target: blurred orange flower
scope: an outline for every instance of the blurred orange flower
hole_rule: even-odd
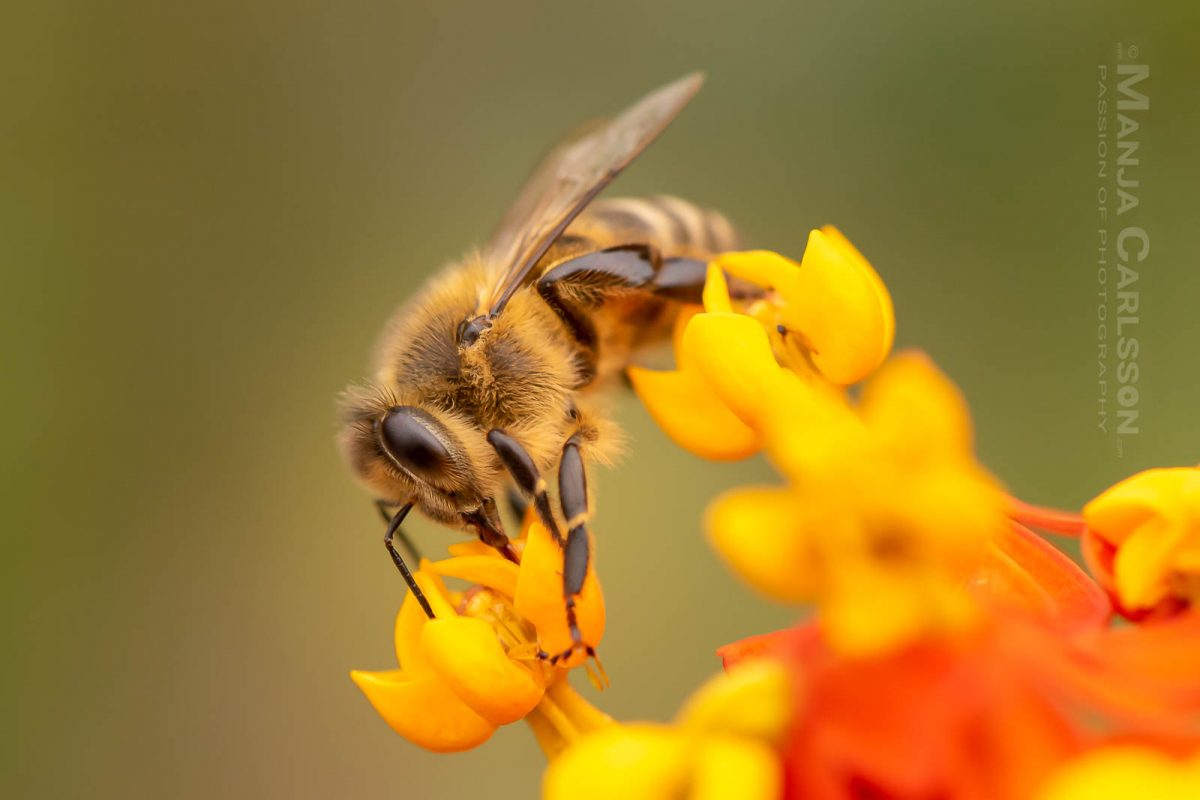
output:
[[[1147,634],[1141,629],[1098,631],[1076,639],[1042,626],[998,616],[970,631],[928,635],[884,654],[845,655],[829,645],[818,627],[810,625],[749,639],[721,648],[726,665],[737,668],[748,661],[773,660],[789,665],[796,688],[792,725],[784,748],[785,798],[812,800],[856,800],[863,797],[921,800],[931,797],[979,800],[1025,800],[1034,796],[1064,763],[1116,734],[1169,735],[1184,750],[1200,746],[1200,646],[1194,636],[1200,629],[1200,617],[1190,621],[1190,642],[1181,628],[1170,638]]]

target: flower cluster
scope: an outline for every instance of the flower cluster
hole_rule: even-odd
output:
[[[500,727],[526,718],[552,750],[581,730],[590,730],[609,721],[578,697],[565,679],[566,670],[583,662],[583,652],[551,665],[544,652],[565,652],[573,641],[562,609],[562,552],[547,530],[531,516],[513,550],[521,554],[518,566],[479,541],[451,545],[451,557],[437,562],[423,561],[414,576],[435,614],[429,619],[414,596],[408,594],[397,616],[394,639],[400,669],[380,672],[353,671],[351,677],[390,726],[409,741],[438,753],[467,750],[485,742]],[[594,569],[590,569],[576,603],[576,620],[586,641],[599,643],[606,625],[603,598]],[[464,580],[470,588],[458,592],[447,587],[445,578]],[[563,707],[572,710],[572,717],[564,716]],[[602,672],[592,674],[600,682]]]
[[[721,254],[710,265],[702,305],[678,315],[673,371],[630,370],[633,388],[664,431],[683,448],[719,462],[763,453],[780,477],[775,485],[738,488],[713,500],[704,518],[707,538],[736,576],[772,600],[797,604],[797,624],[788,630],[752,636],[721,649],[725,671],[700,689],[672,723],[616,723],[578,697],[563,677],[566,669],[536,660],[545,642],[561,645],[560,552],[544,532],[531,525],[519,567],[471,546],[444,562],[424,563],[417,579],[437,604],[437,620],[427,621],[410,600],[401,611],[396,633],[400,672],[354,674],[382,715],[407,738],[432,749],[463,749],[484,741],[497,726],[526,717],[550,759],[543,785],[544,797],[881,799],[1110,800],[1135,796],[1169,800],[1200,797],[1200,468],[1149,469],[1104,491],[1077,513],[1040,508],[1013,498],[974,456],[970,410],[954,384],[921,352],[891,353],[896,323],[889,293],[872,266],[835,228],[813,231],[800,263],[765,251]],[[577,610],[597,640],[604,621],[598,586],[592,575]],[[1090,576],[1042,534],[1079,538]],[[477,588],[452,593],[442,577],[465,579]]]

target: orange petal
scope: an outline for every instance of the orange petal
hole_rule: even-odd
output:
[[[681,447],[703,458],[720,461],[741,460],[757,452],[761,446],[758,435],[727,408],[710,388],[699,372],[690,370],[662,372],[632,367],[627,371],[634,390],[662,430]]]
[[[1022,611],[1063,630],[1077,631],[1100,628],[1112,615],[1105,591],[1089,578],[1071,559],[1024,526],[1014,523],[1000,528],[982,553],[982,561],[968,578],[968,588],[977,599],[1000,608]]]
[[[1080,536],[1087,526],[1081,514],[1026,503],[1014,497],[1008,498],[1009,507],[1007,512],[1012,519],[1031,528],[1047,531],[1067,536]]]
[[[522,557],[514,601],[516,611],[536,627],[543,651],[556,654],[564,652],[574,645],[567,623],[563,589],[563,550],[540,523],[530,525],[527,544]],[[585,645],[598,646],[603,636],[605,627],[605,606],[599,581],[595,573],[595,553],[593,549],[583,587],[575,606],[576,621]],[[561,664],[568,667],[581,662],[586,655],[578,652]]]
[[[446,683],[433,673],[411,677],[403,670],[383,672],[352,671],[350,676],[363,692],[376,710],[395,731],[414,744],[436,752],[456,752],[473,748],[490,738],[496,727],[465,704]]]
[[[535,707],[542,696],[544,688],[529,670],[511,660],[502,647],[491,625],[481,620],[466,617],[429,620],[422,631],[421,645],[430,665],[461,700],[480,716],[497,726],[521,719]]]

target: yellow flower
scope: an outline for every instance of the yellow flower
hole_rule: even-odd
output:
[[[1193,800],[1200,797],[1200,756],[1185,761],[1173,759],[1149,747],[1127,746],[1113,746],[1100,749],[1067,763],[1048,782],[1037,800],[1128,800],[1132,798],[1145,798],[1149,800]]]
[[[785,602],[817,601],[821,622],[830,641],[845,652],[885,650],[932,628],[956,626],[972,619],[971,606],[957,579],[974,561],[989,538],[1003,525],[1002,494],[972,457],[968,412],[956,389],[923,355],[912,353],[895,358],[868,384],[857,411],[817,394],[813,388],[794,382],[772,400],[764,416],[768,455],[788,480],[787,487],[737,489],[717,499],[709,509],[707,528],[713,544],[739,575],[767,595]]]
[[[738,460],[759,451],[763,440],[759,413],[776,387],[798,381],[813,384],[827,392],[862,379],[880,365],[891,348],[894,332],[894,314],[889,294],[873,268],[834,227],[812,232],[800,265],[772,252],[760,251],[721,254],[711,265],[704,293],[704,311],[681,313],[676,325],[676,370],[663,373],[634,367],[629,372],[634,389],[663,430],[680,445],[702,457],[717,460]],[[763,295],[736,308],[728,293],[724,272],[761,287]]]
[[[438,562],[423,561],[414,576],[436,615],[429,620],[412,594],[405,597],[395,625],[395,646],[400,669],[381,672],[352,671],[351,677],[389,725],[408,740],[432,751],[445,752],[470,749],[486,741],[498,727],[525,718],[545,703],[548,688],[563,681],[566,669],[581,662],[581,652],[553,667],[539,656],[539,651],[563,652],[571,646],[562,597],[562,552],[541,525],[533,521],[526,530],[520,567],[504,559],[493,549],[474,542],[452,546],[452,557]],[[604,605],[598,582],[591,567],[576,606],[577,619],[585,641],[595,646],[604,633]],[[475,586],[465,591],[449,590],[442,578],[459,578]]]
[[[1139,473],[1115,485],[1088,503],[1084,509],[1088,538],[1092,543],[1093,567],[1114,590],[1121,605],[1128,612],[1146,611],[1165,603],[1188,605],[1200,601],[1200,467],[1152,469]]]
[[[781,770],[777,745],[791,717],[790,680],[783,665],[766,660],[749,663],[715,677],[694,694],[672,725],[645,723],[608,726],[581,738],[550,763],[543,780],[544,800],[583,800],[618,797],[628,800],[719,800],[735,797],[747,800],[772,800],[781,794]]]
[[[802,361],[809,362],[822,377],[837,385],[848,385],[863,379],[881,364],[890,350],[894,336],[894,311],[888,290],[870,264],[834,226],[811,231],[800,265],[768,250],[723,254],[714,262],[729,274],[770,290],[759,308],[750,307],[747,312],[764,319],[770,330],[778,331],[789,347],[800,349]]]

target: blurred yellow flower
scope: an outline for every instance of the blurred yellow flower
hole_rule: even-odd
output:
[[[965,404],[952,384],[921,354],[907,353],[892,360],[869,382],[857,411],[816,394],[814,388],[795,382],[777,394],[765,416],[767,452],[788,481],[785,487],[737,489],[717,499],[709,510],[708,531],[714,546],[743,578],[772,598],[792,602],[817,601],[823,630],[837,648],[857,652],[886,649],[933,628],[956,627],[972,619],[972,604],[958,580],[977,561],[984,545],[1004,526],[1003,494],[972,456],[970,423]]]
[[[681,446],[707,459],[736,461],[760,450],[762,441],[760,410],[779,386],[798,381],[815,384],[830,392],[862,379],[880,365],[891,348],[895,325],[891,297],[872,267],[834,227],[811,232],[802,263],[798,264],[769,251],[725,253],[711,263],[702,312],[685,312],[678,318],[675,338],[676,370],[660,372],[635,367],[628,372],[635,390],[662,429]],[[734,305],[726,285],[725,272],[761,288],[761,297]]]
[[[777,745],[791,718],[790,679],[783,664],[760,660],[714,677],[694,694],[672,725],[641,723],[608,726],[583,737],[550,762],[543,780],[544,800],[587,800],[620,797],[624,800],[723,800],[734,797],[746,800],[772,800],[780,796],[782,771]]]
[[[563,652],[571,646],[562,597],[562,552],[539,522],[529,523],[525,537],[516,543],[522,554],[519,567],[478,542],[454,545],[451,558],[436,562],[423,561],[414,576],[436,615],[428,620],[412,593],[403,602],[395,625],[395,646],[400,669],[381,672],[352,671],[351,677],[389,725],[408,740],[431,751],[446,752],[470,749],[486,741],[498,727],[527,717],[544,703],[548,688],[562,681],[567,668],[579,664],[586,654],[580,652],[552,666],[538,652]],[[576,604],[577,619],[585,641],[596,645],[604,633],[604,605],[598,582],[591,568]],[[449,589],[442,578],[457,578],[475,585],[463,592]]]
[[[1093,569],[1116,595],[1120,605],[1127,612],[1146,612],[1159,606],[1184,607],[1200,602],[1200,467],[1148,469],[1118,483],[1088,503],[1083,509]]]
[[[1200,755],[1187,760],[1177,760],[1149,747],[1127,745],[1101,748],[1065,764],[1047,783],[1037,800],[1130,800],[1135,797],[1150,800],[1194,800],[1200,797]]]

